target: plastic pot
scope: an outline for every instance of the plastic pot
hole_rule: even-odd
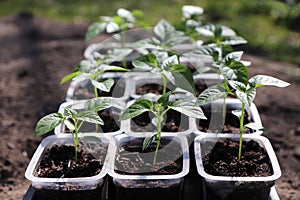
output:
[[[121,167],[122,170],[116,171],[119,162],[116,161],[123,158],[117,153],[119,149],[125,146],[129,146],[135,148],[135,145],[141,147],[144,137],[134,137],[124,134],[116,137],[115,146],[116,147],[113,152],[111,162],[111,168],[109,168],[109,174],[111,178],[111,186],[109,193],[115,195],[109,198],[116,199],[116,200],[129,199],[143,199],[147,200],[154,199],[182,199],[182,190],[184,177],[189,173],[189,156],[187,139],[185,137],[171,134],[162,134],[162,139],[163,139],[169,142],[164,147],[158,151],[158,157],[172,159],[171,156],[176,154],[174,154],[165,149],[164,153],[164,148],[177,147],[176,151],[180,152],[182,163],[182,168],[180,172],[175,174],[155,175],[149,175],[149,168],[137,168],[138,174],[127,173],[127,169]],[[149,163],[153,163],[154,152],[141,153],[133,150],[129,150],[128,153],[137,154],[137,156],[148,157]],[[178,159],[175,155],[174,159]]]
[[[204,144],[207,142],[213,142],[220,141],[224,140],[228,138],[238,141],[239,140],[239,136],[231,134],[212,134],[208,135],[203,135],[195,137],[194,146],[196,163],[198,172],[202,179],[203,187],[203,200],[218,199],[226,200],[229,199],[251,199],[264,200],[273,199],[277,196],[274,192],[270,193],[273,186],[276,180],[281,176],[281,172],[279,164],[274,151],[269,140],[265,137],[251,134],[243,135],[243,141],[247,141],[252,140],[256,141],[261,147],[265,148],[270,160],[272,168],[273,174],[269,176],[265,177],[242,177],[220,176],[214,176],[209,174],[205,172],[203,165],[202,158],[207,150]]]
[[[45,154],[46,150],[56,145],[73,145],[73,140],[71,134],[52,135],[45,138],[38,147],[33,156],[27,168],[25,173],[25,177],[32,182],[32,186],[37,189],[39,189],[69,191],[94,190],[93,189],[99,188],[103,189],[105,184],[105,179],[107,172],[108,158],[109,158],[108,154],[112,151],[112,147],[111,143],[115,140],[109,136],[90,133],[80,134],[79,137],[80,141],[83,142],[85,148],[89,148],[87,150],[97,158],[97,152],[102,151],[102,149],[97,149],[97,141],[90,140],[86,139],[82,139],[83,136],[93,136],[99,138],[106,149],[107,154],[103,162],[103,166],[98,174],[90,177],[59,178],[50,178],[38,177],[38,170],[39,164],[42,158]],[[94,143],[96,145],[90,145]]]

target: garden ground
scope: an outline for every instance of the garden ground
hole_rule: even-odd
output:
[[[49,113],[57,111],[58,107],[64,100],[68,85],[59,85],[61,78],[72,71],[73,67],[83,58],[82,54],[86,46],[84,35],[88,24],[60,24],[35,17],[28,13],[24,13],[14,16],[0,18],[0,139],[0,199],[10,200],[22,199],[30,183],[24,177],[24,173],[32,155],[43,137],[33,138],[34,127],[39,118]],[[271,87],[259,89],[255,102],[261,115],[263,124],[266,129],[265,134],[271,141],[278,157],[282,171],[282,176],[276,184],[277,190],[283,200],[300,200],[300,91],[300,67],[291,64],[275,62],[266,58],[246,54],[243,60],[250,60],[252,65],[250,70],[251,74],[264,74],[271,75],[290,82],[291,86],[284,89]]]

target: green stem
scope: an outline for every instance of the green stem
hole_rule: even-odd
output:
[[[238,160],[239,162],[241,158],[242,144],[242,137],[244,130],[244,116],[245,108],[245,104],[246,103],[242,102],[242,111],[240,119],[240,132],[239,145]]]
[[[166,92],[167,86],[167,80],[165,76],[163,75],[162,74],[163,86],[163,96]]]
[[[161,138],[161,115],[158,115],[157,117],[158,121],[157,122],[157,143],[154,157],[153,164],[153,169],[155,169],[155,167],[157,159],[157,155],[160,144]]]
[[[97,87],[94,86],[94,90],[95,98],[98,98],[99,95],[98,94]]]
[[[74,124],[75,128],[72,132],[73,141],[75,149],[75,163],[77,162],[78,154],[77,156],[78,150],[78,121],[76,120],[74,120]]]

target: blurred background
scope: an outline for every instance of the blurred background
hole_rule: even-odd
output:
[[[219,22],[232,28],[249,42],[244,48],[245,51],[253,54],[267,56],[275,60],[284,61],[300,65],[300,0],[212,0],[125,0],[63,0],[0,0],[0,16],[14,15],[23,11],[27,11],[41,17],[64,23],[72,22],[75,23],[90,23],[97,20],[98,17],[104,15],[110,16],[115,15],[116,10],[121,7],[131,10],[135,9],[139,9],[144,12],[143,21],[150,26],[156,25],[160,18],[165,18],[174,25],[179,25],[181,16],[181,7],[186,4],[195,5],[203,7],[205,12],[203,22]]]

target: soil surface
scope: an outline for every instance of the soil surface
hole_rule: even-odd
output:
[[[89,24],[62,24],[38,18],[27,13],[23,13],[16,16],[0,18],[0,129],[0,199],[10,200],[22,199],[30,184],[24,177],[24,173],[32,155],[43,137],[34,138],[33,133],[34,127],[39,118],[49,113],[56,112],[59,106],[65,99],[68,84],[59,85],[61,78],[72,72],[74,67],[83,57],[84,50],[87,46],[84,40],[85,33]],[[275,76],[291,83],[288,88],[263,87],[258,89],[255,101],[261,116],[265,130],[264,135],[270,139],[280,163],[282,171],[282,177],[275,183],[282,200],[300,200],[300,98],[300,70],[299,66],[273,61],[263,57],[246,54],[242,59],[252,61],[250,69],[251,74],[265,74]]]
[[[164,175],[177,174],[182,171],[182,165],[183,161],[182,152],[180,144],[173,142],[170,143],[170,140],[162,138],[160,146],[157,154],[155,167],[153,165],[154,159],[156,146],[157,142],[152,143],[149,147],[143,150],[142,147],[143,143],[143,139],[134,140],[127,142],[118,148],[115,163],[115,171],[120,174],[135,175]]]
[[[98,158],[94,158],[96,157],[85,150],[87,149],[81,147],[80,145],[77,155],[77,161],[74,160],[75,154],[75,147],[67,145],[56,145],[46,150],[40,164],[35,172],[35,176],[47,178],[62,178],[89,177],[99,174],[103,166],[104,162],[106,156],[107,148],[101,148],[97,154],[102,155]]]
[[[217,176],[240,176],[244,177],[248,176],[255,177],[264,177],[273,175],[271,163],[267,154],[264,148],[260,147],[258,143],[252,140],[248,141],[243,141],[243,154],[240,161],[237,158],[236,154],[239,148],[239,141],[226,140],[223,142],[217,142],[215,145],[211,144],[213,147],[211,151],[203,157],[203,162],[204,170],[209,174]],[[210,145],[206,143],[205,145]]]

